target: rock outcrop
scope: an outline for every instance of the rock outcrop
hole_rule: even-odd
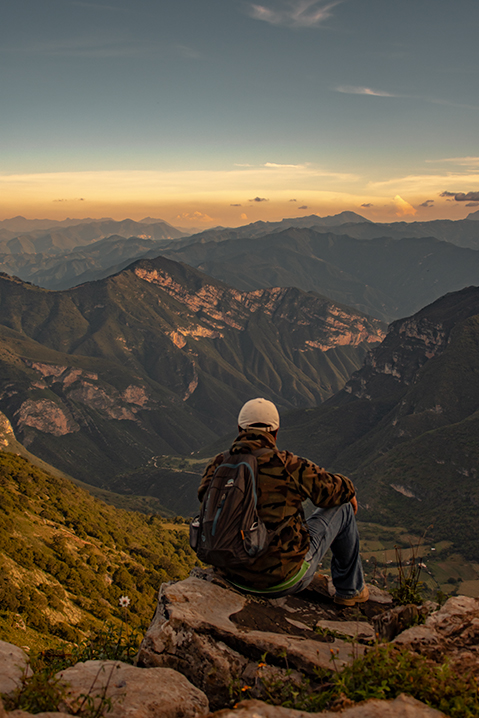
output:
[[[9,694],[14,692],[17,687],[21,684],[21,679],[24,674],[28,675],[31,672],[28,666],[28,658],[25,652],[20,648],[4,641],[0,641],[0,693]]]
[[[182,672],[193,683],[207,694],[212,708],[219,708],[227,703],[234,683],[257,684],[259,697],[258,665],[265,654],[277,677],[284,677],[286,669],[297,669],[313,677],[317,669],[339,670],[364,652],[364,644],[374,638],[374,630],[363,615],[361,620],[343,622],[343,629],[336,619],[345,612],[334,605],[328,591],[327,584],[316,584],[316,588],[297,596],[275,599],[260,598],[238,592],[211,571],[198,571],[183,582],[162,584],[156,613],[141,645],[137,664],[144,666],[167,666]],[[383,596],[377,595],[378,601],[371,601],[369,607],[371,614],[384,609]],[[322,603],[314,602],[315,594],[322,596]],[[352,635],[356,638],[355,644],[349,640]],[[307,602],[306,597],[313,598],[313,602]]]
[[[310,713],[269,705],[263,702],[255,700],[242,701],[234,710],[227,710],[219,711],[215,714],[215,718],[315,718],[319,716],[323,718],[446,718],[444,714],[409,696],[402,694],[393,701],[377,700],[371,700],[364,703],[347,708],[343,711],[333,712]]]
[[[97,709],[108,703],[108,717],[113,718],[154,718],[160,715],[164,718],[197,718],[210,712],[206,695],[196,688],[182,674],[167,668],[156,668],[142,669],[117,661],[88,661],[73,666],[61,672],[58,676],[64,684],[68,686],[64,706],[71,714],[80,706],[85,696],[92,695]]]
[[[421,607],[411,606],[392,608],[390,596],[371,586],[372,600],[352,608],[336,606],[332,601],[330,585],[323,577],[317,577],[309,589],[296,596],[272,600],[239,593],[211,570],[195,569],[187,580],[162,584],[156,613],[140,647],[136,666],[114,661],[87,661],[66,669],[56,676],[65,687],[65,695],[59,709],[65,712],[39,714],[43,718],[62,718],[75,712],[86,696],[99,716],[107,710],[110,718],[200,718],[213,709],[215,718],[375,718],[448,718],[444,714],[407,695],[401,694],[393,700],[370,700],[355,704],[343,696],[335,712],[310,713],[271,705],[260,699],[266,697],[265,686],[272,696],[286,680],[299,686],[307,676],[313,689],[316,669],[338,671],[367,650],[380,634],[396,645],[426,656],[431,665],[443,663],[446,658],[458,672],[479,676],[479,600],[461,596],[450,598],[442,608],[430,602]],[[0,642],[0,692],[12,695],[27,666],[27,658],[22,649]],[[0,718],[31,718],[21,711],[5,712],[0,701]],[[249,696],[231,708],[237,696]],[[422,620],[423,624],[407,627],[408,623]]]

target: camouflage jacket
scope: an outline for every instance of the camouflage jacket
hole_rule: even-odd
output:
[[[309,548],[309,533],[305,523],[302,502],[309,498],[317,507],[329,508],[349,502],[356,493],[351,480],[339,474],[332,474],[308,460],[277,449],[274,437],[269,433],[256,428],[240,433],[230,449],[230,453],[249,453],[264,447],[272,450],[258,457],[258,513],[268,529],[273,530],[289,517],[283,528],[273,539],[267,552],[249,566],[228,575],[234,582],[259,589],[269,588],[293,577],[300,569]],[[198,492],[198,497],[201,502],[217,466],[222,462],[224,455],[220,454],[206,467]]]

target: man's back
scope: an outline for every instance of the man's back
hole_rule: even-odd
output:
[[[267,589],[292,579],[300,572],[310,545],[310,537],[304,518],[302,503],[308,498],[317,506],[329,508],[349,502],[355,493],[352,481],[339,474],[331,474],[313,463],[286,451],[279,451],[276,446],[275,436],[272,432],[256,427],[250,427],[240,433],[230,449],[231,453],[248,453],[265,448],[271,450],[258,457],[258,514],[269,530],[274,531],[284,522],[283,527],[273,539],[267,552],[246,568],[227,574],[235,583],[259,590]],[[217,466],[223,461],[221,453],[209,465],[205,471],[198,493],[201,502]]]

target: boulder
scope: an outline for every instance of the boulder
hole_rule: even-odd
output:
[[[402,606],[398,606],[384,613],[374,617],[373,622],[375,630],[379,638],[389,641],[393,640],[396,636],[412,626],[417,625],[422,623],[431,611],[429,605],[419,606],[412,604]],[[430,604],[436,607],[438,604]]]
[[[402,694],[394,700],[389,701],[373,699],[344,709],[338,712],[332,712],[310,713],[269,705],[261,701],[253,700],[243,701],[231,710],[222,710],[213,714],[214,718],[447,718],[444,714],[407,695]]]
[[[28,658],[25,652],[20,648],[12,644],[0,640],[0,693],[11,694],[21,685],[21,680],[24,675],[31,675],[31,670],[29,667]]]
[[[341,621],[319,620],[316,625],[317,628],[335,634],[348,637],[358,641],[365,641],[369,642],[375,640],[376,635],[374,628],[370,623],[363,621]]]
[[[442,608],[428,616],[423,625],[414,626],[403,631],[393,639],[393,643],[410,648],[438,662],[444,661],[446,655],[459,672],[470,671],[479,679],[479,599],[462,596],[449,598]]]
[[[57,676],[67,685],[67,693],[61,708],[69,712],[75,712],[82,704],[86,704],[85,696],[90,696],[96,709],[103,702],[105,707],[103,712],[110,718],[195,718],[205,715],[209,712],[208,700],[204,694],[196,688],[182,675],[168,668],[157,668],[143,669],[121,662],[108,660],[106,661],[89,661],[77,664],[60,672]]]
[[[269,599],[241,593],[210,571],[198,571],[182,582],[162,584],[156,613],[140,647],[137,665],[148,667],[170,667],[182,673],[195,685],[206,693],[213,709],[223,706],[230,700],[232,687],[252,683],[260,661],[275,665],[277,671],[298,670],[313,677],[316,669],[339,670],[364,652],[364,646],[357,642],[346,641],[336,637],[331,631],[315,631],[319,620],[337,620],[339,616],[348,617],[348,612],[334,604],[329,595],[313,595],[314,591],[278,599]],[[361,621],[361,629],[367,638],[374,634],[372,626]],[[342,632],[348,636],[357,634],[356,621],[354,627]]]

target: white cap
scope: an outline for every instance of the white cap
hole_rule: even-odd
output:
[[[238,424],[240,428],[245,429],[254,424],[263,424],[265,429],[269,431],[276,431],[279,427],[279,414],[275,405],[271,402],[263,398],[256,398],[245,403],[240,412],[238,418]]]

